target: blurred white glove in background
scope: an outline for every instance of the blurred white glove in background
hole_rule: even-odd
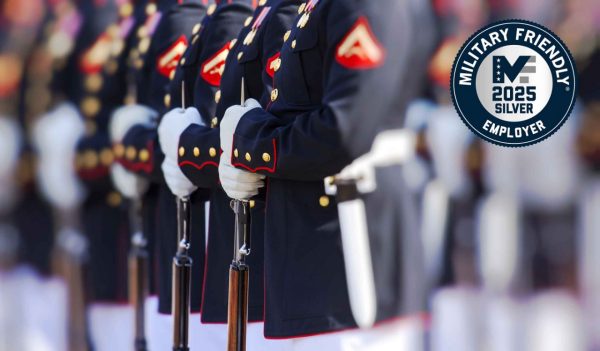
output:
[[[83,188],[77,176],[74,166],[74,160],[76,153],[76,147],[78,142],[84,134],[85,130],[84,122],[76,108],[71,103],[63,103],[38,119],[32,130],[33,141],[39,156],[37,174],[37,178],[42,192],[51,204],[60,209],[67,210],[79,204],[83,196]]]

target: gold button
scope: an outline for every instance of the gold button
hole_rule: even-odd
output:
[[[126,153],[125,155],[128,160],[132,161],[136,158],[137,152],[135,148],[136,147],[130,146],[126,148]]]
[[[296,45],[296,40],[293,40],[291,45],[292,49],[295,49]]]
[[[259,2],[259,6],[264,6],[266,4],[267,0],[260,0]]]
[[[250,16],[245,20],[244,25],[245,27],[249,25],[250,25],[251,21],[252,23],[253,18],[254,17]]]
[[[248,153],[246,153],[245,156],[246,161],[251,162],[252,159],[250,154]]]
[[[176,71],[174,70],[172,70],[169,76],[169,79],[172,80],[174,79]]]
[[[98,156],[95,151],[89,150],[84,153],[83,157],[83,161],[85,168],[90,169],[97,167],[98,163]]]
[[[238,149],[235,149],[234,152],[234,157],[236,157],[236,159],[239,155]]]
[[[306,25],[309,19],[310,15],[311,14],[307,12],[302,15],[297,24],[297,27],[300,28],[304,28]]]
[[[185,65],[186,61],[186,58],[185,57],[181,59],[180,64],[181,65]]]
[[[101,163],[105,166],[108,166],[112,164],[114,160],[113,152],[109,149],[108,148],[103,150],[102,151],[100,154],[100,159]]]
[[[125,3],[119,7],[119,15],[122,17],[128,17],[132,15],[133,11],[133,5],[130,3]]]
[[[219,102],[221,98],[221,90],[217,90],[215,94],[215,98],[214,98],[216,103],[220,103]]]
[[[256,34],[256,30],[254,29],[249,32],[248,33],[245,38],[243,42],[244,45],[249,45],[252,43],[254,39]]]
[[[120,194],[119,193],[112,191],[114,192],[110,192],[107,196],[107,202],[110,206],[115,207],[119,206],[121,203],[122,202],[122,198]]]
[[[197,23],[193,28],[192,33],[194,35],[198,33],[201,27],[201,23]]]
[[[100,101],[97,98],[93,97],[86,97],[82,101],[80,106],[83,113],[86,117],[94,117],[99,111],[101,107]]]
[[[98,73],[94,73],[96,74],[89,75],[85,80],[85,86],[88,91],[92,93],[98,92],[102,86],[103,82],[102,76]]]
[[[147,36],[147,28],[144,26],[142,26],[138,29],[137,34],[139,38],[142,38]]]
[[[284,35],[283,40],[284,38],[284,42],[286,42],[289,38],[291,34],[291,30],[288,30]]]
[[[264,162],[270,162],[271,158],[271,156],[267,153],[263,153],[262,158]]]
[[[170,94],[166,94],[164,97],[164,104],[166,107],[170,107],[171,99],[171,98]]]
[[[194,156],[197,157],[200,155],[200,151],[198,147],[194,147],[193,152]]]
[[[240,52],[237,57],[239,61],[240,59],[241,61],[241,59],[243,56],[243,52]]]
[[[219,118],[215,117],[211,120],[211,128],[216,128],[218,125],[218,119]]]
[[[140,161],[145,162],[147,162],[149,160],[150,156],[149,150],[143,149],[139,151],[139,157]]]
[[[321,196],[319,199],[319,203],[321,207],[328,207],[330,203],[330,200],[328,196]]]
[[[185,148],[182,146],[181,146],[178,151],[179,156],[182,157],[185,155]]]
[[[207,14],[210,16],[211,15],[215,12],[216,8],[216,4],[211,4],[207,10]]]
[[[123,40],[120,39],[115,41],[111,44],[111,52],[112,56],[119,56],[122,52],[125,46],[125,44]]]
[[[157,11],[157,7],[156,4],[152,3],[150,3],[146,6],[145,10],[148,17],[149,16],[153,15]]]
[[[277,101],[278,95],[278,89],[276,88],[271,91],[271,100],[273,103],[276,99]]]
[[[303,11],[304,13],[304,11],[306,7],[306,3],[302,3],[299,7],[298,10],[298,14],[301,14]]]
[[[212,157],[216,157],[217,153],[215,148],[211,147],[209,150],[209,155]]]
[[[274,65],[273,68],[276,73],[279,69],[280,69],[282,60],[280,59],[282,58],[279,58],[274,61]]]
[[[249,202],[250,208],[254,208],[256,204],[255,200],[250,200]]]
[[[125,147],[121,144],[115,144],[113,148],[115,156],[119,158],[122,158],[125,152]]]
[[[148,50],[150,46],[150,38],[146,37],[142,39],[141,39],[138,45],[138,50],[143,54],[145,54]]]

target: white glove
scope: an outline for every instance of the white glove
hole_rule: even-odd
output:
[[[131,199],[139,199],[144,194],[148,187],[148,181],[141,177],[133,173],[126,170],[121,164],[116,163],[111,166],[111,177],[116,189],[125,197]]]
[[[158,135],[161,148],[166,157],[176,162],[178,158],[179,139],[184,130],[188,128],[192,124],[204,125],[200,114],[196,108],[191,107],[184,110],[180,108],[173,109],[164,115],[158,127]]]
[[[169,188],[174,195],[180,198],[188,196],[198,188],[183,174],[176,161],[166,157],[161,166],[165,180]]]
[[[11,119],[0,115],[0,178],[9,174],[15,169],[18,158],[21,139],[20,131],[18,125]]]
[[[223,155],[225,155],[228,160],[231,155],[231,150],[233,142],[233,136],[240,120],[244,114],[255,108],[261,108],[260,103],[254,99],[248,99],[243,106],[239,105],[234,105],[228,108],[225,113],[223,118],[219,124],[220,128],[220,134],[221,148],[223,151]]]
[[[83,187],[80,183],[75,170],[73,161],[75,157],[77,143],[84,134],[85,128],[83,121],[76,108],[71,104],[63,103],[50,112],[39,118],[32,131],[33,141],[39,154],[37,174],[39,184],[43,193],[51,204],[61,209],[69,209],[77,205],[83,197]]]
[[[248,99],[243,106],[235,105],[228,108],[220,124],[220,132],[221,148],[223,152],[220,159],[219,170],[219,177],[223,188],[230,198],[240,200],[247,200],[258,194],[258,190],[264,186],[264,175],[249,172],[233,167],[231,163],[233,136],[239,122],[243,115],[249,111],[256,108],[261,108],[260,104],[255,99]]]
[[[112,114],[110,121],[109,128],[110,138],[113,143],[120,143],[130,129],[134,126],[139,124],[149,126],[153,126],[156,122],[158,116],[157,112],[150,108],[142,105],[125,105],[115,110]]]

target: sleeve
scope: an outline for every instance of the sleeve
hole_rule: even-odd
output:
[[[321,103],[313,110],[282,118],[261,109],[255,109],[245,114],[240,121],[234,135],[232,162],[234,166],[253,172],[260,172],[272,177],[303,181],[320,180],[327,176],[337,173],[357,157],[368,152],[376,135],[391,123],[401,125],[403,114],[396,101],[400,89],[406,89],[402,85],[403,72],[413,70],[405,56],[410,50],[414,24],[409,18],[413,13],[407,10],[409,6],[416,6],[412,1],[402,2],[386,1],[382,3],[363,2],[361,6],[346,1],[333,4],[323,23],[325,27],[320,33],[325,36],[324,57],[326,75],[323,79],[323,93]]]
[[[122,143],[114,146],[115,161],[119,163],[126,169],[155,183],[163,183],[164,181],[162,174],[161,165],[164,159],[164,155],[159,146],[157,129],[139,125],[132,127],[125,136]]]
[[[179,157],[179,166],[188,179],[195,185],[201,188],[213,188],[219,185],[218,167],[220,159],[220,142],[219,129],[215,128],[209,128],[197,125],[192,125],[185,130],[180,138]]]
[[[97,133],[90,136],[85,137],[78,142],[77,149],[77,153],[75,161],[75,168],[80,179],[85,185],[88,192],[101,194],[112,190],[112,183],[109,176],[109,169],[114,159],[109,140],[107,135],[103,133]]]

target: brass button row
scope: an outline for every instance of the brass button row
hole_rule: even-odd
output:
[[[262,158],[264,162],[270,162],[271,158],[270,154],[265,152],[265,153],[262,154]],[[250,154],[246,152],[245,157],[246,161],[251,162],[252,158]],[[235,158],[237,158],[239,157],[239,153],[238,149],[234,149],[234,150],[233,154]]]
[[[212,147],[210,148],[209,149],[209,153],[210,157],[214,157],[213,158],[217,156],[217,153],[216,148]],[[185,147],[181,146],[180,148],[179,146],[178,153],[180,157],[186,156],[185,155],[186,151]],[[200,149],[198,147],[194,147],[192,152],[195,157],[199,157],[201,153]]]
[[[114,156],[112,150],[107,148],[97,153],[93,150],[89,150],[85,151],[77,156],[76,162],[77,168],[93,169],[100,165],[108,167],[112,164],[114,160]]]

